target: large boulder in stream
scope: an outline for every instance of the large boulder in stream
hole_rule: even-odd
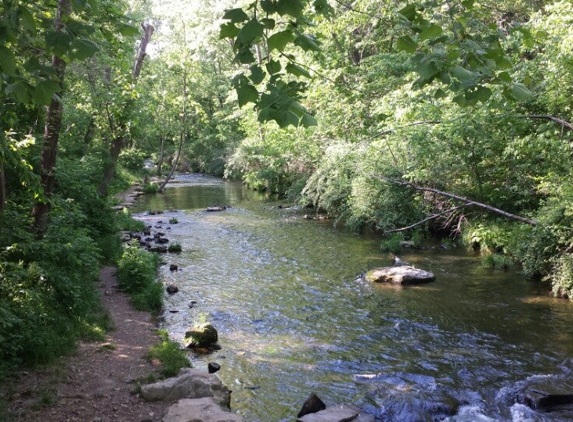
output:
[[[211,323],[206,322],[199,324],[195,325],[187,329],[184,341],[185,347],[190,348],[209,348],[215,346],[218,340],[218,333]]]
[[[564,375],[535,375],[512,385],[501,389],[497,398],[505,404],[509,406],[515,403],[523,404],[537,411],[551,412],[556,415],[558,409],[566,407],[570,409],[569,414],[573,414],[573,379]]]
[[[407,285],[427,283],[435,280],[435,275],[431,272],[419,269],[409,265],[401,265],[397,266],[377,268],[369,271],[365,274],[365,279],[370,282],[383,282],[402,285]]]

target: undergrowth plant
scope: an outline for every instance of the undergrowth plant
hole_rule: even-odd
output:
[[[162,304],[163,287],[156,279],[157,269],[160,262],[160,257],[156,254],[147,251],[132,245],[128,245],[124,250],[122,257],[118,262],[118,267],[117,275],[120,289],[131,295],[133,305],[136,309],[149,311],[157,313],[161,310]]]
[[[164,377],[171,377],[177,375],[177,374],[181,368],[192,367],[186,352],[179,343],[169,340],[168,333],[160,329],[159,333],[162,339],[161,342],[151,347],[146,356],[149,360],[157,359],[161,364],[160,374]]]

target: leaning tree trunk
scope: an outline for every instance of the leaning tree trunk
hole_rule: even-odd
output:
[[[34,231],[39,238],[43,237],[48,227],[48,217],[51,207],[50,201],[54,190],[55,178],[56,161],[59,137],[61,127],[63,107],[61,99],[63,95],[63,86],[66,64],[65,60],[55,55],[52,58],[52,67],[55,71],[60,88],[58,93],[53,97],[47,109],[40,168],[41,184],[44,190],[44,200],[37,202],[33,210],[34,222]],[[58,0],[56,23],[56,27],[57,31],[62,31],[64,26],[62,23],[70,13],[70,0]]]
[[[104,165],[103,177],[98,189],[98,193],[102,196],[107,196],[110,185],[115,175],[118,158],[124,146],[125,136],[127,125],[127,121],[121,121],[117,126],[117,131],[110,145],[109,156]],[[135,82],[138,78],[142,68],[143,62],[146,56],[146,49],[150,41],[152,35],[154,31],[154,27],[150,23],[145,23],[141,25],[144,31],[140,45],[137,53],[132,71],[132,77]],[[133,101],[129,101],[125,107],[128,108],[132,106]]]
[[[158,192],[162,193],[170,179],[172,178],[174,173],[178,166],[181,155],[183,145],[187,131],[187,87],[188,83],[187,78],[187,73],[186,62],[183,66],[183,99],[181,119],[181,126],[180,139],[176,158],[174,161],[170,172],[158,188]]]

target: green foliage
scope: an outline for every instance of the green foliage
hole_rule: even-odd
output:
[[[553,294],[558,297],[564,297],[573,300],[573,254],[569,253],[565,253],[553,259],[553,267],[551,276],[547,277],[547,280],[551,282]]]
[[[481,261],[482,265],[484,268],[508,270],[514,267],[513,261],[508,257],[504,255],[497,253],[489,253],[484,256]]]
[[[137,232],[145,230],[146,225],[143,221],[139,220],[133,218],[128,210],[124,208],[121,213],[116,213],[117,228],[121,231],[126,231]]]
[[[131,293],[132,302],[133,306],[138,310],[150,312],[155,314],[159,314],[163,306],[163,287],[161,283],[157,281],[145,285],[139,291]]]
[[[182,250],[182,246],[178,243],[173,243],[168,246],[168,252],[173,253],[180,253]]]
[[[142,172],[144,164],[144,160],[149,156],[147,152],[134,148],[122,150],[119,156],[119,164],[126,168],[128,170],[134,172]]]
[[[301,103],[302,95],[308,86],[298,78],[312,78],[307,66],[297,61],[291,50],[301,50],[305,52],[320,52],[319,42],[316,37],[305,32],[305,27],[311,27],[309,19],[302,16],[306,5],[311,2],[303,0],[280,0],[275,2],[265,1],[255,1],[247,8],[228,9],[222,19],[229,21],[221,25],[220,39],[232,38],[234,58],[237,63],[250,65],[249,71],[237,74],[233,79],[233,86],[236,91],[240,108],[248,103],[255,103],[258,113],[258,121],[263,122],[274,120],[280,127],[295,126],[311,127],[317,124],[316,120]],[[315,13],[326,15],[332,10],[326,1],[314,1],[313,6]],[[267,57],[264,65],[261,59],[261,50],[265,51]],[[264,82],[262,93],[256,88]],[[258,53],[258,58],[252,53],[256,48]]]
[[[146,194],[154,194],[158,192],[159,186],[158,184],[154,183],[148,183],[143,186],[143,192]]]
[[[405,239],[403,233],[393,233],[385,238],[381,243],[380,247],[381,251],[386,252],[390,252],[396,254],[402,252],[402,243]]]
[[[0,328],[0,372],[7,371],[16,365],[48,362],[73,348],[76,340],[83,337],[86,331],[99,331],[102,321],[96,282],[99,271],[99,250],[89,235],[89,230],[85,228],[85,217],[73,203],[55,203],[52,213],[52,222],[44,238],[31,243],[15,244],[4,249],[0,261],[0,313],[3,319]]]
[[[162,338],[161,342],[151,347],[150,351],[146,354],[148,360],[158,359],[162,365],[160,369],[160,373],[164,378],[176,376],[181,368],[191,367],[190,361],[185,350],[182,349],[179,343],[169,340],[167,333],[160,331],[160,334]]]
[[[127,246],[124,250],[122,256],[118,262],[117,269],[117,275],[119,283],[119,287],[124,291],[128,293],[138,293],[143,291],[146,287],[154,284],[156,279],[156,271],[158,267],[160,259],[158,255],[152,253],[135,246]]]

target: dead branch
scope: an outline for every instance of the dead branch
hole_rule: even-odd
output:
[[[143,62],[147,54],[146,51],[152,35],[154,31],[154,27],[148,23],[142,23],[141,26],[144,32],[139,47],[138,52],[134,61],[134,66],[132,71],[132,75],[133,79],[138,79],[140,73],[142,68]]]
[[[524,116],[521,116],[521,118],[539,119],[543,119],[550,120],[559,124],[563,127],[565,127],[571,130],[573,130],[573,123],[568,122],[550,115],[528,115]]]
[[[510,213],[495,207],[466,198],[461,196],[431,188],[419,186],[409,182],[388,178],[383,176],[371,175],[371,177],[388,182],[404,186],[408,186],[416,190],[421,191],[431,192],[438,195],[461,201],[467,206],[475,206],[503,216],[507,218],[515,220],[534,226],[538,225],[538,222],[521,216]]]
[[[438,214],[434,214],[429,217],[424,219],[409,226],[403,227],[401,228],[384,231],[385,234],[399,232],[408,230],[425,223],[426,222],[432,220],[441,216],[448,213],[452,213],[456,211],[457,210],[470,205],[471,204],[462,204],[455,207],[439,213]]]

